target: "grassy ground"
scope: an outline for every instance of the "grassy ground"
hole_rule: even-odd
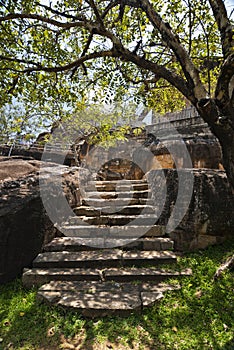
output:
[[[25,290],[19,279],[0,287],[0,349],[42,350],[69,349],[82,349],[93,350],[116,349],[173,350],[178,349],[195,350],[234,350],[234,307],[233,298],[234,292],[233,273],[228,272],[218,281],[213,282],[213,276],[217,267],[234,249],[234,240],[217,247],[211,247],[207,250],[194,253],[179,259],[180,267],[191,267],[193,271],[193,276],[181,280],[182,290],[167,293],[165,297],[161,302],[139,314],[132,314],[129,318],[109,317],[93,320],[84,319],[78,313],[38,303],[36,299],[36,290]]]

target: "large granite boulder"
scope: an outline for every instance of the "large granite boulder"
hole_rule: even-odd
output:
[[[29,266],[38,253],[41,251],[43,244],[47,243],[60,234],[48,217],[40,196],[39,179],[39,170],[42,162],[35,160],[26,160],[14,158],[1,157],[0,162],[0,283],[6,282],[21,273],[23,268]],[[79,197],[77,171],[67,167],[61,166],[64,172],[62,181],[64,194],[68,202],[71,207],[79,203]],[[47,165],[57,169],[58,165],[52,163]],[[49,181],[53,182],[51,176]]]
[[[180,211],[185,213],[181,221],[172,232],[168,228],[168,233],[175,242],[175,250],[186,251],[205,248],[209,245],[219,243],[228,238],[233,237],[234,217],[234,199],[233,192],[229,183],[225,172],[221,170],[203,169],[164,169],[163,171],[155,170],[150,171],[147,175],[153,194],[154,206],[160,208],[161,214],[158,220],[158,224],[167,225],[170,219],[171,224],[180,215]],[[192,172],[193,176],[192,182],[190,176],[185,175]],[[178,192],[180,189],[180,197],[178,200]],[[161,191],[164,186],[165,192]]]

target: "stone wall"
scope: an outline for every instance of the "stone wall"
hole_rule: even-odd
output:
[[[153,169],[167,168],[171,169],[176,168],[187,168],[185,151],[190,156],[192,168],[223,169],[222,164],[222,154],[220,145],[218,141],[211,132],[207,125],[201,124],[197,124],[186,126],[182,123],[177,129],[173,128],[170,129],[171,124],[167,122],[167,127],[160,129],[164,124],[158,124],[150,126],[138,137],[130,137],[128,142],[119,141],[116,145],[116,147],[104,148],[94,146],[86,149],[87,153],[85,153],[80,157],[86,166],[100,170],[100,179],[106,180],[126,178],[127,179],[140,179],[144,174]]]
[[[193,169],[194,180],[194,184],[191,200],[186,213],[183,219],[175,230],[169,233],[170,237],[175,240],[175,249],[184,251],[204,248],[209,245],[222,242],[224,239],[233,235],[234,219],[234,197],[226,176],[225,172],[220,170],[198,169]],[[165,180],[158,170],[153,170],[148,173],[147,177],[153,192],[154,202],[155,206],[162,206],[162,213],[157,223],[166,225],[173,212],[178,194],[178,187],[181,186],[184,196],[179,204],[182,208],[186,205],[187,197],[186,199],[187,186],[186,181],[182,183],[178,184],[178,172],[188,172],[192,170],[184,169],[177,170],[171,169],[164,169]],[[160,197],[158,194],[166,180],[167,193],[165,203],[160,203]]]
[[[162,168],[167,167],[168,157],[171,149],[175,150],[174,154],[172,155],[181,168],[185,168],[183,156],[185,144],[190,156],[192,164],[194,168],[200,168],[219,169],[223,167],[221,166],[222,160],[222,154],[220,145],[216,137],[211,132],[207,125],[201,124],[189,126],[181,126],[176,129],[168,129],[170,128],[160,129],[160,125],[153,125],[147,128],[148,136],[147,146],[154,156],[160,163]],[[172,168],[175,166],[172,162]]]

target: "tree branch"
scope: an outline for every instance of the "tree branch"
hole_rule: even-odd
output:
[[[32,69],[25,70],[28,71],[37,71],[54,72],[58,72],[67,71],[75,67],[77,67],[81,66],[85,62],[96,58],[111,57],[117,57],[115,50],[111,49],[112,50],[94,52],[85,56],[80,57],[80,58],[75,61],[63,66],[55,67],[48,67]]]
[[[197,99],[204,98],[204,96],[207,96],[207,92],[205,88],[201,82],[198,69],[196,68],[187,52],[180,42],[178,37],[174,34],[169,24],[164,22],[158,13],[154,9],[153,5],[151,4],[149,0],[126,0],[126,2],[130,7],[135,2],[135,7],[141,8],[146,14],[152,24],[160,33],[170,49],[173,51],[182,68],[188,83],[194,94]]]
[[[59,72],[68,71],[76,67],[78,68],[80,66],[85,62],[96,58],[107,57],[116,57],[118,56],[114,49],[110,49],[112,50],[94,52],[88,55],[80,57],[80,58],[66,65],[61,66],[49,67],[44,67],[41,65],[37,67],[33,67],[27,68],[23,70],[19,70],[15,69],[14,72],[29,73],[38,71],[51,72]],[[11,61],[15,61],[14,57],[13,59],[12,57]],[[24,63],[28,63],[27,60],[26,62],[22,62]]]
[[[210,5],[212,9],[219,31],[221,35],[221,40],[223,55],[225,60],[221,68],[216,87],[215,96],[217,102],[220,108],[225,110],[227,108],[232,104],[232,97],[229,93],[229,85],[231,80],[234,75],[234,52],[233,54],[234,44],[233,38],[234,32],[234,27],[228,17],[226,9],[223,0],[209,0]]]
[[[22,59],[9,57],[2,55],[0,55],[0,59],[3,60],[11,62],[23,63],[28,64],[34,65],[38,67],[39,69],[41,66],[41,64],[34,61]]]
[[[103,20],[105,16],[113,7],[122,4],[121,0],[110,2],[102,14],[100,14],[93,0],[86,0],[92,8],[98,20],[94,22],[90,20],[65,22],[53,19],[39,14],[19,13],[11,13],[0,18],[0,23],[6,21],[14,19],[30,19],[35,20],[66,29],[74,27],[83,28],[91,33],[81,55],[77,60],[63,66],[45,67],[38,65],[34,62],[22,62],[22,63],[35,65],[37,67],[28,67],[20,72],[42,71],[49,72],[59,72],[71,70],[76,71],[76,69],[86,61],[100,57],[118,57],[123,60],[131,62],[140,68],[151,71],[157,78],[163,78],[179,90],[189,101],[195,105],[201,99],[207,97],[207,92],[201,82],[198,70],[193,63],[192,59],[180,42],[178,37],[173,32],[169,24],[165,23],[160,16],[155,10],[150,0],[124,0],[124,4],[133,8],[138,8],[145,12],[151,23],[159,32],[168,46],[176,56],[184,72],[186,79],[166,68],[135,53],[123,47],[121,40],[110,30],[104,27]],[[111,50],[94,52],[90,54],[87,53],[93,38],[96,33],[103,37],[108,38],[112,41],[113,47]],[[55,11],[49,7],[48,11]],[[63,12],[58,14],[63,16]]]
[[[215,94],[215,97],[220,107],[223,108],[230,102],[231,96],[229,96],[229,85],[231,80],[234,75],[234,53],[228,57],[225,61],[221,68],[217,83]]]
[[[231,48],[233,45],[233,41],[232,37],[234,33],[234,29],[228,17],[226,9],[223,0],[209,0],[210,5],[212,9],[217,25],[221,35],[221,40],[223,52],[224,57],[227,58],[230,53],[231,55]]]
[[[96,5],[93,0],[86,0],[91,7],[94,11],[95,17],[96,15],[97,20],[104,29],[104,26],[102,18]]]
[[[81,21],[85,20],[85,17],[81,15],[80,16],[76,16],[69,14],[67,14],[64,12],[59,11],[54,9],[50,6],[45,5],[38,2],[36,4],[41,7],[44,8],[52,13],[69,19],[78,20],[83,20]]]
[[[197,99],[191,91],[191,90],[187,82],[179,75],[171,71],[163,66],[157,64],[144,58],[137,55],[127,49],[123,48],[121,58],[124,60],[132,62],[140,68],[149,70],[150,71],[155,74],[156,77],[165,79],[167,81],[179,90],[187,99],[191,101],[191,103],[196,104],[198,100]]]
[[[121,0],[116,0],[118,1],[114,1],[110,2],[103,12],[101,16],[102,19],[104,19],[111,9],[118,5],[119,5],[120,1]]]
[[[2,22],[20,18],[21,19],[33,19],[59,27],[65,28],[67,29],[75,27],[84,28],[93,33],[94,34],[98,34],[102,36],[110,39],[115,47],[122,47],[121,41],[110,31],[109,31],[102,26],[98,22],[94,22],[85,20],[86,21],[70,22],[62,22],[55,20],[39,15],[35,14],[21,13],[11,13],[7,15],[6,16],[0,17],[0,23]]]
[[[123,18],[126,4],[125,0],[120,0],[119,13],[117,20],[118,21],[120,21],[122,23]]]
[[[81,22],[65,23],[52,20],[39,15],[30,14],[10,14],[10,15],[0,18],[0,20],[8,20],[14,18],[26,18],[37,19],[47,23],[55,24],[55,25],[67,28],[75,26],[81,26],[86,28],[92,32],[96,33],[108,38],[112,41],[113,47],[111,50],[95,52],[87,55],[81,55],[78,60],[75,61],[63,66],[47,67],[40,66],[36,67],[30,67],[23,70],[14,70],[18,72],[29,73],[34,71],[55,72],[60,72],[67,71],[78,68],[81,65],[86,61],[102,57],[120,57],[121,59],[129,61],[135,64],[140,68],[149,70],[159,78],[163,78],[177,88],[193,103],[197,103],[197,98],[192,95],[194,95],[188,83],[180,76],[164,67],[143,58],[123,47],[121,41],[110,31],[104,28],[100,28],[97,23],[87,22]]]
[[[89,48],[93,38],[93,34],[92,31],[88,39],[84,49],[81,55],[81,57],[84,57],[86,54]],[[78,68],[78,66],[74,68],[72,72],[71,77],[72,78],[76,72]],[[82,65],[85,75],[87,75],[87,70],[83,62]]]
[[[86,27],[86,23],[85,21],[71,22],[62,22],[36,14],[22,13],[10,13],[9,15],[3,16],[0,17],[0,23],[6,21],[8,21],[14,19],[29,19],[38,20],[42,22],[50,24],[58,27],[65,28],[82,27]]]
[[[17,75],[13,80],[12,84],[10,88],[7,92],[9,94],[13,93],[13,92],[15,88],[18,83],[19,78]]]
[[[85,55],[87,52],[89,48],[93,38],[93,33],[91,33],[88,39],[84,49],[81,55],[82,57],[85,56]]]

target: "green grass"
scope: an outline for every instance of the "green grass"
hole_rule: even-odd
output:
[[[233,273],[229,271],[225,273],[223,277],[217,281],[213,282],[213,276],[217,268],[221,263],[234,249],[234,241],[229,241],[220,246],[212,247],[204,251],[199,251],[179,259],[180,268],[191,267],[193,271],[193,276],[181,279],[181,290],[167,293],[165,297],[161,302],[146,310],[141,314],[133,314],[127,318],[109,317],[92,320],[85,319],[78,313],[39,303],[36,299],[36,290],[27,290],[23,288],[20,280],[16,280],[6,285],[0,287],[0,349],[61,349],[140,349],[165,350],[163,349],[198,350],[234,350],[233,336],[234,332],[234,307],[233,298],[234,292]]]

